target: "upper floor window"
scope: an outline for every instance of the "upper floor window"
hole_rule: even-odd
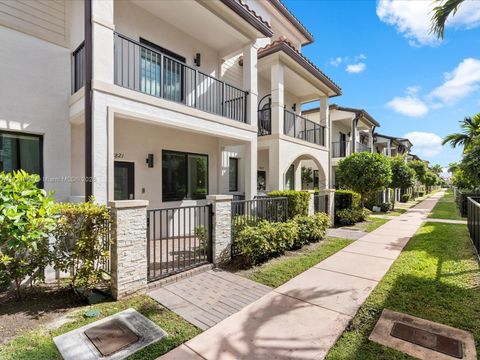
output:
[[[187,199],[205,199],[208,192],[208,155],[196,154],[164,150],[162,153],[162,201],[179,201]]]
[[[0,131],[0,171],[9,172],[19,170],[23,170],[31,174],[36,174],[43,178],[43,136],[11,132]],[[40,186],[44,186],[42,180],[40,182]]]
[[[140,66],[141,78],[140,90],[148,94],[156,96],[160,96],[161,88],[161,73],[163,73],[163,86],[164,96],[166,99],[178,102],[183,102],[185,95],[184,89],[185,73],[185,69],[184,65],[186,60],[185,58],[171,51],[157,45],[140,37],[140,43],[147,46],[141,48],[141,62]],[[165,54],[163,65],[163,72],[161,68],[161,56],[157,53]]]
[[[229,161],[229,191],[232,192],[238,191],[238,159],[236,158],[230,158]]]

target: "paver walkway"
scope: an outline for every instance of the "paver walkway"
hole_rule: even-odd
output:
[[[331,347],[342,333],[359,308],[388,270],[410,238],[417,230],[443,193],[438,193],[370,233],[239,311],[161,358],[162,360],[171,359],[217,360],[232,359],[323,359]]]
[[[272,290],[270,287],[258,283],[224,271],[218,270],[210,270],[151,291],[147,294],[169,309],[175,312],[190,322],[203,330],[207,329],[242,309],[246,306],[260,298]]]

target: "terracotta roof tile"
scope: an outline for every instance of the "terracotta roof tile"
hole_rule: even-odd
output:
[[[318,74],[326,80],[331,83],[331,84],[335,89],[339,96],[341,94],[341,90],[340,86],[336,84],[333,80],[324,73],[312,62],[308,58],[298,51],[294,45],[283,36],[269,44],[259,49],[258,50],[258,58],[260,58],[265,54],[269,54],[271,50],[277,47],[287,46],[289,48],[296,54],[296,56],[300,58],[313,68]]]
[[[255,10],[251,9],[248,5],[249,4],[244,3],[242,0],[238,0],[239,3],[247,10],[259,20],[263,23],[270,28],[271,28],[271,25],[258,14],[257,14]]]

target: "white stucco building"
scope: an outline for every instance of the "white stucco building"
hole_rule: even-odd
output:
[[[252,198],[259,192],[290,188],[301,189],[301,166],[308,166],[316,171],[316,188],[330,188],[331,171],[329,150],[334,134],[329,115],[329,98],[340,95],[340,88],[301,53],[303,46],[313,42],[313,37],[279,0],[257,1],[217,0],[146,1],[142,0],[47,0],[27,5],[20,1],[0,0],[0,72],[0,170],[10,171],[21,168],[42,175],[44,189],[53,190],[58,201],[81,201],[90,193],[101,203],[119,199],[146,199],[152,208],[183,206],[204,201],[206,194],[233,194]],[[318,100],[319,106],[316,116],[301,116],[301,104]]]

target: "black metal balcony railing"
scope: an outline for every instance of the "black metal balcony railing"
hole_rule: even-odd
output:
[[[115,84],[133,90],[168,100],[184,104],[184,105],[241,122],[246,123],[246,109],[248,92],[244,91],[188,66],[183,63],[148,46],[117,33],[115,33]]]
[[[331,149],[332,153],[332,157],[335,158],[346,157],[348,153],[349,155],[350,149],[350,142],[346,141],[342,141],[338,142],[332,142],[332,147]]]
[[[290,136],[312,143],[323,146],[325,146],[325,127],[294,113],[290,111],[285,109],[284,112],[284,134]]]
[[[368,146],[364,144],[357,142],[356,141],[355,150],[357,152],[371,152],[371,148]]]
[[[76,92],[85,85],[85,52],[84,41],[72,52],[72,94]]]
[[[258,136],[261,136],[270,135],[272,131],[271,124],[271,108],[269,107],[259,110],[258,111]]]

